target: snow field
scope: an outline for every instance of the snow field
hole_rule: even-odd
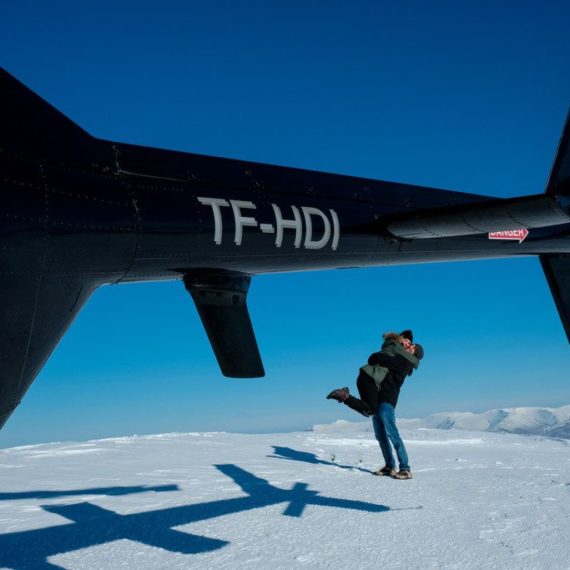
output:
[[[414,476],[410,482],[371,476],[370,471],[382,465],[379,451],[367,424],[335,424],[312,432],[253,435],[219,433],[148,436],[32,446],[0,450],[0,568],[52,568],[79,569],[108,568],[346,568],[369,568],[385,565],[398,568],[570,568],[570,450],[569,441],[496,433],[407,428],[401,431],[406,442]]]

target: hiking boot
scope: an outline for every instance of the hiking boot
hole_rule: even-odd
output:
[[[349,396],[349,387],[346,387],[342,388],[336,389],[329,393],[329,394],[326,399],[333,399],[340,403],[343,403]]]
[[[412,475],[410,471],[406,470],[401,470],[397,472],[395,472],[392,476],[392,478],[397,479],[405,480],[413,478],[412,477]]]
[[[381,468],[380,468],[372,473],[373,475],[378,476],[387,476],[392,477],[396,474],[396,470],[392,467],[385,466]]]

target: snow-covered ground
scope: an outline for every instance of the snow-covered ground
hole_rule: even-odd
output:
[[[355,425],[342,422],[308,432],[255,435],[219,433],[174,434],[110,439],[80,443],[57,443],[0,450],[0,568],[28,569],[205,568],[392,568],[570,568],[570,440],[498,433],[428,429],[402,423],[415,478],[407,482],[371,476],[370,471],[382,464],[376,442],[365,424]]]

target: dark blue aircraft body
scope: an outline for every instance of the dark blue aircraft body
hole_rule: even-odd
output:
[[[180,278],[193,298],[224,375],[235,377],[264,376],[264,372],[245,300],[252,275],[261,273],[534,255],[539,255],[567,335],[570,339],[570,131],[565,129],[545,194],[505,200],[463,193],[157,149],[95,139],[0,68],[0,274],[0,428],[6,421],[91,293],[103,284]],[[511,240],[516,231],[531,230],[524,241]],[[489,233],[507,230],[512,234],[501,234],[489,240]]]

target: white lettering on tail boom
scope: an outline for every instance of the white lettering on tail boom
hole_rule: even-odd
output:
[[[234,242],[236,246],[241,246],[244,239],[244,227],[257,228],[264,234],[275,234],[274,246],[281,248],[285,231],[294,231],[294,247],[300,249],[301,245],[306,249],[322,249],[330,244],[331,250],[336,250],[338,246],[340,237],[340,227],[338,215],[335,210],[329,209],[328,213],[324,212],[318,208],[306,206],[299,207],[291,205],[291,213],[284,215],[280,207],[273,203],[271,204],[274,215],[273,223],[259,223],[252,214],[248,216],[244,215],[244,210],[257,210],[256,205],[252,201],[228,200],[220,198],[198,197],[197,199],[200,204],[211,207],[214,223],[214,244],[222,245],[223,235],[223,223],[222,208],[228,207],[232,210],[234,222]],[[320,219],[322,223],[322,235],[316,235],[313,221]]]
[[[523,242],[529,234],[528,229],[524,228],[525,229],[509,230],[495,232],[491,232],[488,234],[488,238],[494,240],[511,240],[518,241],[519,244]]]

